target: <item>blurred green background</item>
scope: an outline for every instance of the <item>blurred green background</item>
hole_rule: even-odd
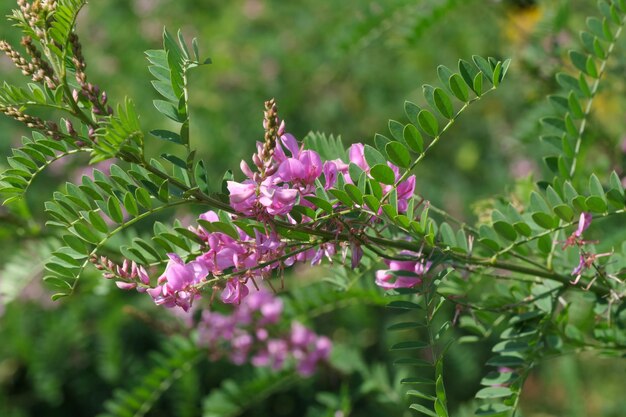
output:
[[[596,14],[595,3],[584,0],[389,0],[385,1],[275,0],[111,0],[90,2],[79,19],[78,31],[87,58],[89,79],[107,91],[110,103],[121,102],[126,95],[134,98],[145,130],[173,127],[151,105],[158,97],[151,87],[144,50],[159,48],[164,25],[171,31],[181,28],[187,40],[197,36],[201,50],[214,64],[194,70],[191,76],[191,140],[216,177],[237,166],[241,158],[248,158],[263,133],[261,125],[264,100],[275,97],[288,130],[301,138],[311,130],[341,135],[346,143],[372,141],[375,132],[385,133],[388,119],[404,120],[403,100],[420,101],[422,83],[437,83],[436,68],[439,63],[454,68],[459,58],[470,59],[472,54],[513,59],[508,82],[498,92],[485,98],[462,117],[417,171],[417,192],[467,222],[476,222],[491,195],[515,196],[514,180],[546,178],[541,159],[546,154],[539,140],[539,117],[547,112],[546,95],[557,90],[553,71],[564,68],[567,49],[578,46],[577,37],[587,15]],[[147,352],[157,349],[165,336],[154,322],[174,320],[141,295],[120,293],[92,272],[79,294],[61,303],[52,303],[40,284],[41,262],[55,240],[29,235],[13,214],[27,210],[26,205],[0,210],[0,295],[0,416],[94,416],[115,387],[129,387],[148,367]],[[620,391],[626,369],[625,363],[590,357],[571,357],[546,362],[528,380],[522,408],[525,416],[626,416],[626,401]],[[335,326],[318,326],[351,352],[363,352],[352,360],[380,364],[370,370],[382,393],[398,379],[391,363],[384,327],[389,319],[380,307],[353,306],[333,313]],[[314,391],[338,392],[367,378],[357,364],[340,372],[331,370],[275,395],[245,415],[276,416],[323,415],[325,400]],[[204,363],[184,377],[148,416],[198,416],[201,399],[225,377],[245,379],[248,371],[220,363]],[[624,171],[624,155],[618,146],[624,127],[623,111],[624,81],[612,80],[610,97],[601,90],[593,117],[601,145],[592,156],[593,169]],[[449,362],[451,397],[458,399],[458,416],[471,415],[468,402],[476,390],[489,351],[486,346],[454,349]],[[43,224],[42,203],[53,189],[81,170],[85,160],[53,168],[37,181],[27,203],[35,221]],[[362,395],[352,406],[353,415],[403,414],[406,406],[390,392],[387,401]],[[28,131],[4,117],[0,121],[0,147],[5,155]],[[25,82],[4,56],[0,60],[0,78],[12,82]],[[0,26],[0,37],[18,45],[19,33],[3,22]],[[624,59],[611,63],[610,72],[624,75]],[[15,6],[8,0],[0,3],[0,14],[5,15]],[[159,155],[161,143],[154,140],[149,149]]]

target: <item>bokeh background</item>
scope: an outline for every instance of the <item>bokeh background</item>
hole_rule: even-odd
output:
[[[157,95],[152,89],[143,50],[159,48],[163,26],[174,32],[180,27],[186,38],[197,37],[202,51],[214,64],[194,70],[191,76],[191,141],[216,177],[253,153],[255,141],[261,139],[263,101],[275,97],[288,130],[301,138],[312,130],[341,135],[345,143],[372,141],[375,132],[385,133],[388,119],[404,120],[403,100],[421,103],[421,84],[436,84],[436,66],[442,64],[454,68],[459,58],[470,59],[472,54],[513,59],[507,83],[464,115],[417,171],[417,192],[465,221],[475,223],[493,196],[512,198],[530,183],[548,176],[540,159],[547,154],[539,140],[539,117],[550,108],[545,96],[558,90],[553,72],[566,67],[567,49],[578,46],[578,33],[588,15],[596,14],[595,3],[585,0],[340,0],[110,0],[90,2],[80,16],[78,31],[86,55],[90,80],[107,90],[111,103],[133,97],[145,131],[173,127],[151,106]],[[176,319],[139,295],[120,293],[91,270],[77,295],[63,302],[50,303],[48,291],[41,286],[42,261],[55,243],[39,225],[43,224],[42,204],[53,189],[85,172],[85,160],[78,159],[55,165],[37,181],[27,203],[0,210],[0,360],[0,416],[96,416],[116,387],[129,388],[149,367],[148,352],[158,349],[167,334],[161,325]],[[282,388],[244,413],[250,416],[322,416],[346,392],[353,393],[352,416],[410,415],[396,390],[399,374],[391,364],[388,335],[383,331],[389,318],[381,307],[353,305],[318,318],[317,329],[338,343],[334,362],[317,376]],[[626,400],[622,394],[626,365],[621,361],[581,355],[554,359],[542,364],[527,382],[522,407],[525,416],[626,416]],[[595,170],[624,169],[625,159],[620,143],[624,127],[624,59],[611,63],[611,91],[601,91],[592,117],[599,137],[599,151],[589,157]],[[202,400],[227,377],[241,382],[251,370],[205,361],[189,372],[163,398],[148,416],[200,416]],[[453,349],[448,365],[449,385],[457,416],[472,415],[470,401],[483,372],[490,343]],[[29,132],[4,117],[0,121],[0,150],[6,155]],[[25,82],[5,57],[0,58],[0,80]],[[19,33],[4,22],[0,26],[0,37],[18,45]],[[289,283],[295,288],[333,271],[314,271]],[[358,391],[366,379],[372,379],[374,396]],[[11,0],[0,1],[0,15],[7,15],[14,6]],[[158,156],[162,145],[156,140],[150,148]],[[191,213],[177,212],[175,217],[187,218]]]

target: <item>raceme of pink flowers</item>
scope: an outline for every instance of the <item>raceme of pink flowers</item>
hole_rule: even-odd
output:
[[[220,299],[227,304],[240,304],[250,293],[247,283],[251,280],[264,280],[276,271],[300,262],[310,261],[314,265],[320,263],[324,257],[330,259],[339,252],[343,253],[344,262],[349,247],[351,254],[351,267],[356,268],[364,252],[357,241],[340,243],[332,242],[319,243],[315,246],[288,246],[269,226],[264,232],[255,229],[253,237],[234,225],[237,234],[237,239],[225,233],[205,230],[202,226],[191,228],[204,242],[204,252],[191,261],[185,262],[178,255],[171,253],[166,267],[154,286],[142,274],[139,280],[126,279],[117,285],[126,289],[135,288],[150,295],[156,304],[171,308],[177,306],[188,311],[210,278],[214,290],[221,290]],[[292,135],[284,134],[276,144],[268,160],[262,159],[267,153],[262,142],[257,145],[257,152],[252,158],[257,171],[253,171],[244,160],[241,164],[241,168],[247,179],[242,182],[229,181],[230,204],[241,215],[255,218],[265,222],[279,215],[284,222],[296,223],[289,214],[296,203],[315,208],[305,197],[315,195],[317,179],[324,177],[324,189],[332,188],[341,176],[346,183],[354,183],[356,179],[349,177],[349,164],[339,159],[324,162],[316,151],[304,150]],[[423,262],[418,254],[405,252],[403,256],[414,256],[414,261],[388,261],[389,270],[377,272],[376,283],[384,289],[416,286],[421,282],[421,276],[429,269],[429,264]],[[398,207],[400,212],[405,211],[415,188],[415,175],[397,185]],[[365,158],[363,144],[354,144],[348,149],[349,163],[357,164],[364,172],[369,173],[370,168]],[[220,221],[219,217],[213,210],[200,215],[201,220],[211,223]],[[396,182],[400,179],[399,169],[389,163],[396,176]],[[380,184],[384,193],[390,191],[392,186]],[[224,277],[219,283],[216,278]]]
[[[263,143],[257,143],[258,152],[252,157],[259,172],[254,172],[246,162],[242,161],[241,168],[247,179],[242,182],[228,181],[231,206],[241,214],[263,220],[269,217],[288,215],[296,204],[304,205],[315,208],[313,204],[303,197],[315,196],[316,180],[323,175],[324,179],[323,187],[327,190],[335,185],[339,176],[343,177],[345,183],[356,183],[359,178],[351,178],[349,171],[349,163],[353,163],[367,173],[371,170],[364,156],[364,145],[359,143],[353,145],[348,149],[349,161],[345,162],[339,159],[323,161],[318,153],[312,150],[303,150],[294,137],[290,134],[283,134],[276,145],[270,161],[262,161]],[[397,185],[398,205],[398,212],[406,211],[409,198],[413,195],[415,187],[415,176],[411,176]],[[394,173],[397,182],[400,178],[399,168],[388,162]],[[393,186],[380,184],[384,193],[389,192]],[[283,145],[290,155],[285,152]]]
[[[289,331],[281,331],[278,326],[284,306],[280,299],[266,290],[254,291],[243,301],[235,306],[231,315],[204,310],[198,325],[199,344],[208,349],[213,360],[225,357],[236,365],[248,363],[258,367],[270,367],[277,371],[292,364],[301,375],[308,376],[314,372],[317,365],[328,358],[333,344],[327,337],[318,335],[298,322],[293,322]]]

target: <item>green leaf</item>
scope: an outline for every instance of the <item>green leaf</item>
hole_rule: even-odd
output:
[[[419,404],[411,404],[409,408],[410,408],[417,411],[422,414],[426,415],[430,417],[438,417],[438,415],[433,411]]]
[[[124,220],[122,211],[118,200],[114,197],[110,197],[107,201],[107,214],[115,223],[122,224]]]
[[[589,182],[589,190],[591,195],[600,197],[604,199],[605,193],[602,185],[598,177],[594,174],[593,173],[590,177]]]
[[[433,92],[433,96],[435,104],[437,109],[444,117],[448,119],[452,119],[454,115],[454,110],[450,99],[446,93],[440,88],[435,88]]]
[[[429,347],[429,344],[425,342],[421,341],[405,341],[407,342],[403,342],[397,343],[391,346],[390,350],[394,351],[397,350],[412,350],[423,349]]]
[[[378,211],[380,208],[380,202],[375,196],[371,195],[367,194],[369,195],[364,195],[363,198],[364,201],[367,205],[374,213],[378,213]]]
[[[418,122],[423,131],[433,137],[437,136],[439,129],[437,120],[433,114],[429,111],[423,108],[418,114]]]
[[[488,404],[480,406],[475,412],[476,416],[483,417],[504,417],[508,416],[513,409],[509,406],[502,404],[495,403],[493,404]]]
[[[488,399],[508,397],[513,394],[510,388],[504,387],[487,387],[482,389],[476,393],[475,397],[481,399]]]
[[[580,87],[579,81],[571,75],[564,73],[557,73],[556,78],[558,84],[565,89],[573,92],[579,95],[584,95]]]
[[[611,172],[609,179],[609,183],[611,188],[617,191],[623,198],[625,194],[624,187],[618,174],[614,171]]]
[[[489,81],[491,82],[493,78],[493,69],[492,69],[490,64],[489,63],[486,59],[482,57],[477,55],[472,55],[472,59],[476,65]]]
[[[412,396],[420,398],[427,400],[433,401],[437,400],[435,399],[437,398],[429,394],[416,390],[408,390],[406,393],[407,396]]]
[[[502,74],[503,69],[502,64],[501,62],[498,62],[494,68],[493,71],[492,84],[493,82],[494,87],[498,87],[500,85]]]
[[[584,73],[594,78],[598,78],[598,75],[593,58],[591,56],[585,55],[573,50],[574,51],[570,51],[570,58],[575,67]]]
[[[131,192],[127,192],[124,196],[123,202],[127,212],[131,215],[133,216],[137,216],[139,212],[138,209],[137,203],[132,193]]]
[[[512,382],[519,376],[512,372],[502,372],[494,371],[487,374],[481,381],[481,385],[492,386],[497,386],[510,384]]]
[[[463,60],[459,60],[459,66],[458,64],[459,71],[461,75],[467,86],[474,89],[474,80],[476,76],[479,72],[474,65],[468,62]]]
[[[565,204],[561,204],[554,207],[553,210],[557,216],[563,220],[568,222],[572,220],[574,216],[574,212],[571,207]]]
[[[421,109],[415,104],[409,101],[405,101],[404,105],[405,113],[407,117],[412,124],[417,125],[418,121],[417,117]]]
[[[514,356],[494,356],[485,363],[488,365],[500,367],[516,368],[524,365],[525,361],[521,358]]]
[[[455,73],[449,79],[449,83],[450,89],[457,99],[463,102],[469,102],[469,91],[466,84],[463,79],[460,75]]]
[[[104,233],[108,233],[108,226],[107,226],[105,221],[96,212],[90,211],[88,215],[88,219],[91,224],[94,228],[100,232]]]
[[[542,212],[534,212],[532,216],[533,221],[539,226],[545,229],[554,229],[557,225],[557,221],[553,217],[546,213]]]
[[[353,203],[352,199],[350,197],[345,191],[337,189],[330,189],[327,191],[348,207],[352,207]]]
[[[371,146],[366,144],[364,147],[364,156],[366,161],[368,165],[373,166],[379,164],[386,164],[386,160],[384,156],[376,149]],[[411,124],[407,126],[412,126]]]
[[[77,236],[89,243],[97,243],[101,240],[99,236],[88,226],[81,222],[78,222],[74,224],[73,228]]]
[[[388,326],[387,329],[389,331],[395,331],[400,330],[415,329],[424,327],[426,326],[422,323],[416,322],[401,322]]]
[[[374,138],[375,145],[378,150],[382,152],[384,150],[387,143],[391,142],[391,140],[385,136],[377,133]]]
[[[517,233],[514,226],[504,221],[497,221],[493,223],[494,230],[500,235],[510,241],[515,241],[517,238]]]
[[[149,192],[142,188],[137,188],[135,191],[135,197],[138,203],[145,208],[145,209],[150,210],[152,206],[152,203]]]
[[[182,123],[184,120],[179,113],[177,107],[171,103],[166,101],[160,100],[154,100],[153,103],[155,108],[162,114],[175,122]]]
[[[477,96],[480,96],[483,92],[483,77],[482,73],[478,73],[474,79],[473,84],[473,89]]]
[[[457,246],[456,237],[451,227],[448,223],[443,222],[440,226],[440,232],[443,243],[451,247],[455,247]]]
[[[356,186],[352,184],[345,184],[344,189],[348,195],[356,204],[361,205],[363,204],[363,195],[359,188]]]
[[[411,164],[411,158],[409,152],[403,144],[399,142],[394,141],[388,143],[385,148],[385,150],[388,156],[390,161],[396,165],[402,168],[409,168]]]
[[[414,152],[421,153],[423,152],[423,138],[420,132],[415,125],[409,124],[404,127],[403,136],[404,140],[407,144]]]
[[[607,203],[604,198],[597,196],[590,196],[585,199],[585,203],[588,208],[593,212],[598,213],[603,213],[607,211],[608,207]]]
[[[333,212],[333,208],[332,204],[325,200],[321,198],[314,196],[306,196],[305,199],[306,200],[310,202],[315,206],[319,208],[328,213],[332,213]]]
[[[388,125],[389,130],[392,135],[392,137],[399,141],[403,140],[403,135],[404,125],[401,123],[394,120],[389,120]]]
[[[608,26],[605,19],[601,20],[596,17],[588,17],[586,23],[591,32],[596,36],[601,39],[607,41],[613,41],[613,36],[608,28]]]
[[[443,86],[450,92],[452,92],[449,88],[448,81],[450,77],[454,75],[454,72],[448,68],[442,65],[437,66],[437,71],[438,77]]]
[[[395,174],[391,168],[385,164],[378,164],[370,168],[370,175],[376,180],[384,184],[389,185],[393,185],[395,182]]]
[[[420,377],[406,377],[408,378],[404,378],[400,381],[402,385],[403,384],[414,384],[419,385],[424,384],[433,385],[436,383],[432,379]]]
[[[184,143],[181,139],[180,135],[177,134],[177,133],[165,130],[153,130],[149,132],[151,133],[150,134],[155,137],[162,140],[182,145]]]

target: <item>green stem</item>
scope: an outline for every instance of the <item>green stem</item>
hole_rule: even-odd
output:
[[[609,44],[605,58],[602,60],[600,68],[598,72],[598,76],[595,80],[591,90],[591,94],[586,106],[576,140],[572,164],[569,175],[571,179],[575,174],[583,136],[594,99],[597,93],[600,81],[605,72],[608,59],[612,52],[621,33],[626,20],[626,15],[622,20],[610,44]]]
[[[398,185],[403,182],[409,177],[411,172],[425,157],[429,150],[435,146],[443,135],[454,123],[457,119],[469,105],[481,99],[485,95],[496,89],[496,87],[494,86],[479,96],[474,97],[474,98],[464,103],[462,107],[457,112],[446,124],[437,135],[433,139],[426,148],[413,162],[405,171],[395,183],[391,189],[381,198],[381,205],[390,195],[392,190],[397,189]]]

